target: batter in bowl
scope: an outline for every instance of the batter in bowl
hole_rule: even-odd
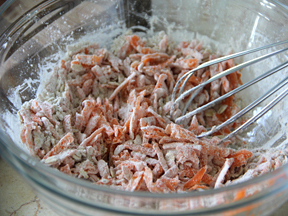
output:
[[[90,43],[68,46],[66,55],[55,69],[44,89],[37,98],[25,103],[19,113],[21,124],[21,140],[28,148],[31,154],[37,157],[44,163],[72,176],[89,180],[95,184],[131,191],[149,191],[155,193],[171,193],[216,188],[246,180],[277,168],[287,161],[287,150],[273,150],[269,152],[258,149],[251,151],[244,148],[237,150],[228,147],[231,141],[218,145],[221,137],[240,125],[244,120],[239,120],[216,133],[212,137],[199,139],[195,136],[206,131],[206,129],[223,122],[239,111],[233,95],[218,105],[195,116],[184,125],[178,125],[172,122],[181,114],[184,104],[180,104],[170,117],[170,110],[172,105],[171,94],[175,84],[179,78],[202,63],[220,56],[220,53],[213,54],[197,40],[185,41],[175,44],[162,32],[151,38],[141,38],[136,35],[128,34],[115,39],[111,51]],[[235,72],[208,85],[201,91],[188,108],[188,112],[238,87],[241,83],[241,72]],[[232,59],[198,71],[189,80],[185,87],[190,88],[235,65]]]

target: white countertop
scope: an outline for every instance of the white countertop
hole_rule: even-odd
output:
[[[32,189],[19,174],[0,158],[0,216],[31,216],[29,215],[38,216],[47,216],[45,215],[54,216],[58,216],[55,212],[38,198],[35,194]],[[271,216],[288,216],[288,201],[284,205],[273,214]]]
[[[23,177],[21,176],[5,162],[0,157],[0,216],[33,216],[45,216],[47,215],[51,216],[55,216],[59,215],[54,212],[37,197],[30,186],[26,183]]]

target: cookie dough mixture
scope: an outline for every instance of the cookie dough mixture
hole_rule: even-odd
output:
[[[169,193],[216,188],[246,180],[277,168],[287,161],[287,152],[283,150],[270,151],[258,150],[249,151],[245,149],[235,150],[228,147],[230,141],[217,145],[222,137],[244,122],[238,121],[214,134],[214,137],[197,139],[196,135],[200,134],[215,125],[222,123],[240,110],[233,95],[213,108],[194,116],[187,125],[178,125],[171,121],[180,115],[187,97],[170,116],[172,103],[171,94],[177,80],[190,70],[207,61],[219,57],[219,53],[211,54],[209,50],[202,47],[202,43],[196,40],[185,41],[175,45],[164,32],[150,38],[141,38],[136,35],[124,35],[116,39],[110,51],[95,44],[85,43],[68,46],[66,55],[55,69],[44,89],[37,98],[25,103],[19,113],[21,124],[21,140],[28,148],[31,154],[39,158],[42,162],[74,177],[86,179],[97,185],[104,185],[118,189],[132,191],[149,191],[155,193]],[[241,85],[241,72],[235,72],[208,85],[201,91],[188,108],[188,112],[224,94]],[[189,80],[184,89],[190,89],[220,72],[234,66],[233,59],[199,70]]]

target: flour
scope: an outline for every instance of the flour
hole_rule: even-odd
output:
[[[54,118],[56,127],[54,132],[50,130],[51,126],[44,117],[41,117],[45,127],[44,133],[39,133],[39,129],[33,131],[33,134],[36,150],[42,149],[47,153],[51,147],[56,145],[60,138],[64,136],[67,131],[62,123],[63,119],[70,113],[77,113],[77,108],[81,104],[81,94],[86,93],[71,88],[65,84],[64,72],[58,62],[61,58],[65,61],[72,61],[71,57],[84,47],[92,47],[90,51],[93,53],[97,48],[93,47],[96,43],[100,42],[100,48],[107,47],[115,56],[126,42],[124,35],[132,34],[127,29],[110,26],[109,28],[88,34],[76,41],[72,38],[68,38],[65,42],[69,44],[65,53],[59,49],[59,52],[47,57],[44,61],[39,64],[40,71],[39,75],[39,79],[27,79],[24,84],[12,90],[9,98],[16,106],[19,109],[21,105],[21,101],[19,97],[19,92],[26,88],[31,88],[32,84],[40,84],[37,91],[37,97],[42,101],[46,101],[52,104],[52,115],[50,120]],[[229,40],[224,43],[219,42],[206,36],[186,30],[186,27],[177,26],[177,24],[169,22],[159,16],[153,16],[150,20],[150,29],[141,28],[146,33],[139,33],[148,46],[158,51],[161,51],[158,45],[166,32],[171,41],[167,46],[167,53],[171,53],[172,51],[180,41],[189,41],[196,40],[201,41],[202,45],[206,50],[206,52],[220,52],[216,55],[231,53],[243,49],[242,43],[235,43],[234,39]],[[102,99],[109,96],[114,91],[111,89],[106,91],[101,88],[102,84],[108,85],[112,88],[119,85],[123,81],[123,77],[116,75],[115,70],[111,70],[113,66],[107,66],[106,69],[95,66],[94,73],[106,74],[93,83],[92,94],[96,99],[99,95]],[[264,136],[257,134],[255,139],[255,132],[248,133],[248,138],[249,142],[264,141],[270,124],[265,123],[266,117],[262,120],[258,121],[256,126],[253,131],[257,131],[260,128],[264,128]],[[77,152],[70,151],[57,157],[53,156],[53,158],[44,161],[53,166],[63,162],[67,156],[72,155],[75,160],[80,162],[82,157],[88,157],[86,153],[81,154]],[[82,78],[84,68],[80,65],[72,65],[71,68],[77,72],[69,77],[69,80]],[[5,118],[15,130],[6,131],[12,136],[20,127],[13,117],[7,114]],[[129,107],[122,107],[120,110],[122,118],[127,120]],[[73,129],[79,142],[87,138],[78,130]],[[162,110],[169,100],[160,98],[159,103]],[[86,171],[80,168],[80,175],[86,179],[88,175]],[[68,103],[69,97],[78,94],[80,97],[75,97],[72,104]],[[142,143],[137,134],[134,143]],[[256,35],[252,40],[263,39],[261,35]],[[160,24],[163,31],[158,34],[158,28]],[[106,152],[105,148],[101,142],[101,151]],[[31,107],[31,101],[22,106],[26,106]],[[245,177],[253,175],[248,170]],[[173,158],[170,151],[166,158]],[[243,41],[246,36],[242,35],[239,41]],[[113,39],[118,35],[123,35],[114,40]],[[19,137],[14,139],[19,143]],[[49,79],[48,83],[42,82]],[[55,134],[60,137],[55,139]],[[245,99],[241,103],[246,104]],[[166,121],[170,120],[166,115]],[[79,116],[79,124],[81,124],[81,120]],[[180,103],[180,108],[184,105]],[[121,151],[125,149],[121,146]],[[130,72],[125,71],[126,75]],[[284,159],[282,163],[286,163]],[[272,167],[269,171],[273,171]],[[134,29],[138,28],[135,25]],[[141,83],[141,80],[136,81]],[[151,81],[146,80],[147,83]],[[273,136],[276,132],[270,136]]]

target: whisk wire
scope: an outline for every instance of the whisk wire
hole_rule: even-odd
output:
[[[222,128],[234,122],[241,117],[254,108],[269,97],[284,86],[288,83],[288,77],[286,77],[286,78],[277,84],[272,88],[264,94],[254,101],[247,106],[236,114],[221,124],[216,127],[212,128],[210,131],[203,133],[198,136],[198,138],[211,135]],[[246,125],[247,128],[250,125]],[[243,129],[245,129],[245,127],[240,128]],[[267,109],[266,112],[268,111]]]
[[[214,106],[218,103],[227,98],[241,91],[258,82],[283,69],[288,66],[288,61],[287,61],[276,67],[259,76],[252,80],[227,93],[212,101],[188,113],[184,116],[179,117],[174,121],[178,124],[179,124],[187,118],[189,118],[201,112]],[[189,105],[189,100],[188,103],[185,105]]]
[[[243,63],[230,68],[216,75],[183,93],[185,86],[190,78],[196,71],[227,60],[238,57],[255,52],[272,47],[288,43],[288,40],[284,40],[279,42],[248,50],[215,59],[204,63],[183,75],[177,82],[172,93],[172,98],[173,104],[169,114],[172,116],[178,103],[185,98],[190,95],[190,96],[182,112],[182,116],[174,119],[176,123],[180,124],[182,122],[186,121],[194,115],[207,109],[215,105],[221,101],[269,76],[279,71],[288,66],[288,61],[270,70],[250,81],[212,101],[186,114],[185,114],[191,102],[206,85],[212,82],[248,66],[280,53],[288,50],[288,48],[283,48],[270,53],[266,54]],[[211,135],[222,128],[232,123],[254,108],[288,83],[288,76],[280,82],[256,100],[254,101],[246,107],[223,123],[217,126],[213,126],[210,131],[198,135],[198,138]],[[245,122],[245,123],[225,137],[222,140],[219,144],[233,136],[240,131],[242,131],[261,117],[285,97],[288,93],[288,87],[278,96],[269,103],[258,113]],[[182,83],[179,92],[177,100],[176,98],[177,90],[181,83]]]
[[[199,88],[203,87],[212,82],[221,78],[222,77],[226,76],[243,68],[251,65],[255,63],[263,60],[277,54],[288,50],[288,48],[284,48],[265,55],[259,57],[243,63],[235,66],[217,74],[206,81],[188,90],[183,93],[176,99],[174,103],[177,103],[183,99],[191,93]]]
[[[249,126],[260,118],[266,113],[270,110],[286,96],[287,96],[288,92],[288,88],[286,88],[282,93],[275,98],[258,112],[258,113],[251,118],[242,125],[232,132],[222,139],[218,144],[219,145],[225,141],[230,139],[238,133],[241,132]]]
[[[175,86],[172,93],[172,101],[175,101],[176,93],[178,88],[180,84],[186,77],[190,75],[189,79],[193,74],[196,71],[214,64],[216,64],[230,59],[235,58],[248,54],[266,49],[288,43],[288,40],[283,40],[285,41],[282,41],[274,43],[251,49],[228,55],[226,56],[215,59],[202,64],[201,65],[182,76],[178,81]]]

